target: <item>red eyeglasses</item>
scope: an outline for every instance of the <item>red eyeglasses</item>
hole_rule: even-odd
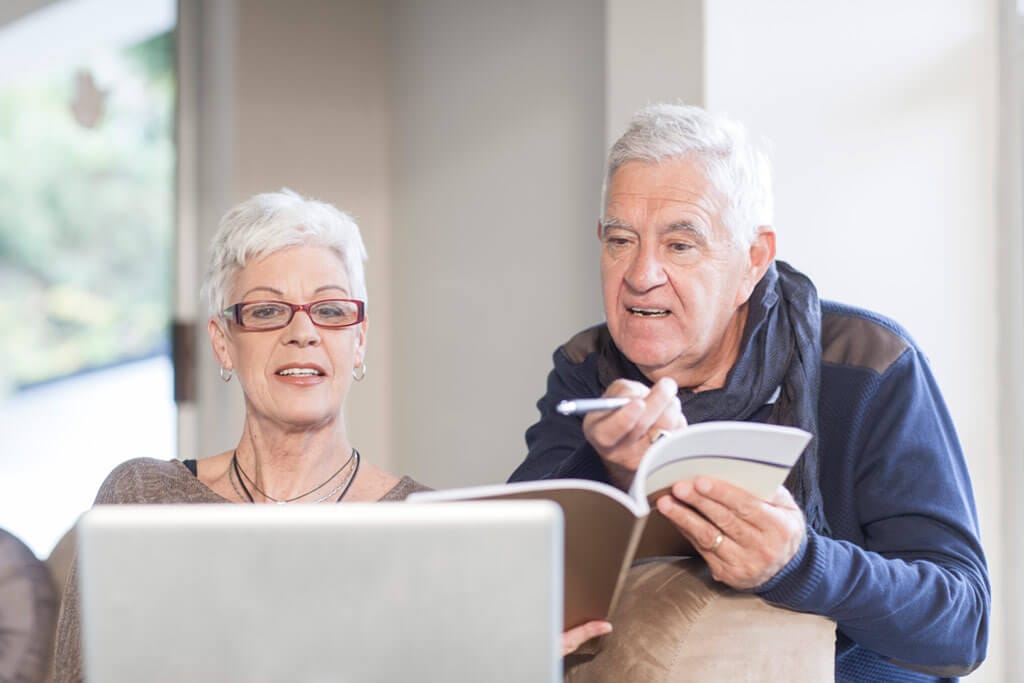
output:
[[[331,329],[340,329],[361,323],[365,318],[365,302],[354,299],[326,299],[304,304],[294,304],[282,301],[258,301],[237,303],[225,309],[222,313],[244,329],[262,331],[281,329],[289,325],[297,311],[305,311],[315,326]]]

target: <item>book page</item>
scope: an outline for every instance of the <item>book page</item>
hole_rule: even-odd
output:
[[[649,448],[639,466],[630,494],[634,499],[646,498],[651,493],[670,486],[676,481],[703,475],[731,482],[766,500],[772,497],[776,488],[785,478],[790,468],[799,457],[811,437],[809,433],[796,428],[756,423],[722,421],[696,424],[672,433],[656,442]]]
[[[681,557],[698,555],[696,551],[691,544],[668,519],[661,514],[654,505],[654,499],[663,493],[652,496],[651,507],[651,512],[647,519],[647,523],[643,530],[635,555],[634,560],[653,557]]]
[[[628,494],[609,484],[583,479],[547,479],[541,480],[415,492],[406,499],[412,502],[434,502],[510,498],[524,493],[528,499],[548,499],[546,492],[572,489],[590,491],[595,494],[609,498],[632,515],[639,517],[645,516],[648,511],[647,500],[631,498]]]
[[[557,491],[546,491],[545,498],[560,504],[565,516],[564,595],[565,604],[564,622],[567,629],[594,619],[608,618],[621,577],[632,561],[632,552],[635,541],[634,532],[645,520],[628,513],[611,499],[584,489],[565,489]]]
[[[648,494],[668,490],[676,481],[693,479],[698,476],[708,476],[735,484],[764,500],[771,500],[777,488],[785,479],[789,471],[790,467],[722,456],[696,456],[665,464],[659,469],[649,474],[646,484]]]

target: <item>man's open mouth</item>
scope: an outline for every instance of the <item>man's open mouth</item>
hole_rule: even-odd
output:
[[[630,313],[641,317],[654,318],[669,316],[669,311],[664,309],[635,307],[627,307]]]

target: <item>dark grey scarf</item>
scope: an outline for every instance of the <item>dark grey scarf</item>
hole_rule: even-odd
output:
[[[821,358],[821,311],[816,289],[808,278],[784,262],[778,261],[769,268],[751,295],[740,353],[722,388],[695,393],[681,391],[679,395],[684,415],[691,424],[715,420],[748,420],[771,402],[776,390],[780,392],[772,407],[768,422],[801,428],[815,435],[788,476],[785,484],[803,510],[811,527],[820,532],[828,534],[818,478],[817,415]],[[622,363],[617,370],[625,376],[651,383],[616,349]]]
[[[777,388],[782,389],[771,411],[770,423],[799,427],[817,436],[817,423],[821,357],[821,311],[816,289],[808,278],[781,260],[770,267],[750,298],[740,355],[721,389],[680,396],[684,413],[691,423],[713,420],[747,420],[770,400]],[[786,485],[804,512],[811,527],[820,532],[828,533],[819,486],[817,440],[813,438],[787,478]]]

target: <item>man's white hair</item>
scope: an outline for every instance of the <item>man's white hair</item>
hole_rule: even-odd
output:
[[[363,264],[368,256],[358,226],[348,214],[326,203],[303,197],[287,188],[278,192],[258,194],[229,210],[222,218],[211,245],[208,267],[202,290],[211,316],[220,317],[227,306],[234,302],[227,302],[236,275],[251,261],[294,246],[313,246],[331,249],[342,259],[348,278],[352,297],[366,301],[367,297]]]
[[[666,160],[682,158],[692,161],[702,168],[711,184],[721,195],[724,205],[720,207],[723,222],[737,244],[746,248],[752,243],[759,227],[772,225],[774,205],[770,163],[766,154],[750,137],[744,125],[723,116],[713,115],[700,107],[661,103],[647,106],[633,116],[626,131],[615,143],[609,152],[602,196],[602,213],[607,207],[607,194],[613,175],[623,165],[632,161],[656,163]]]

